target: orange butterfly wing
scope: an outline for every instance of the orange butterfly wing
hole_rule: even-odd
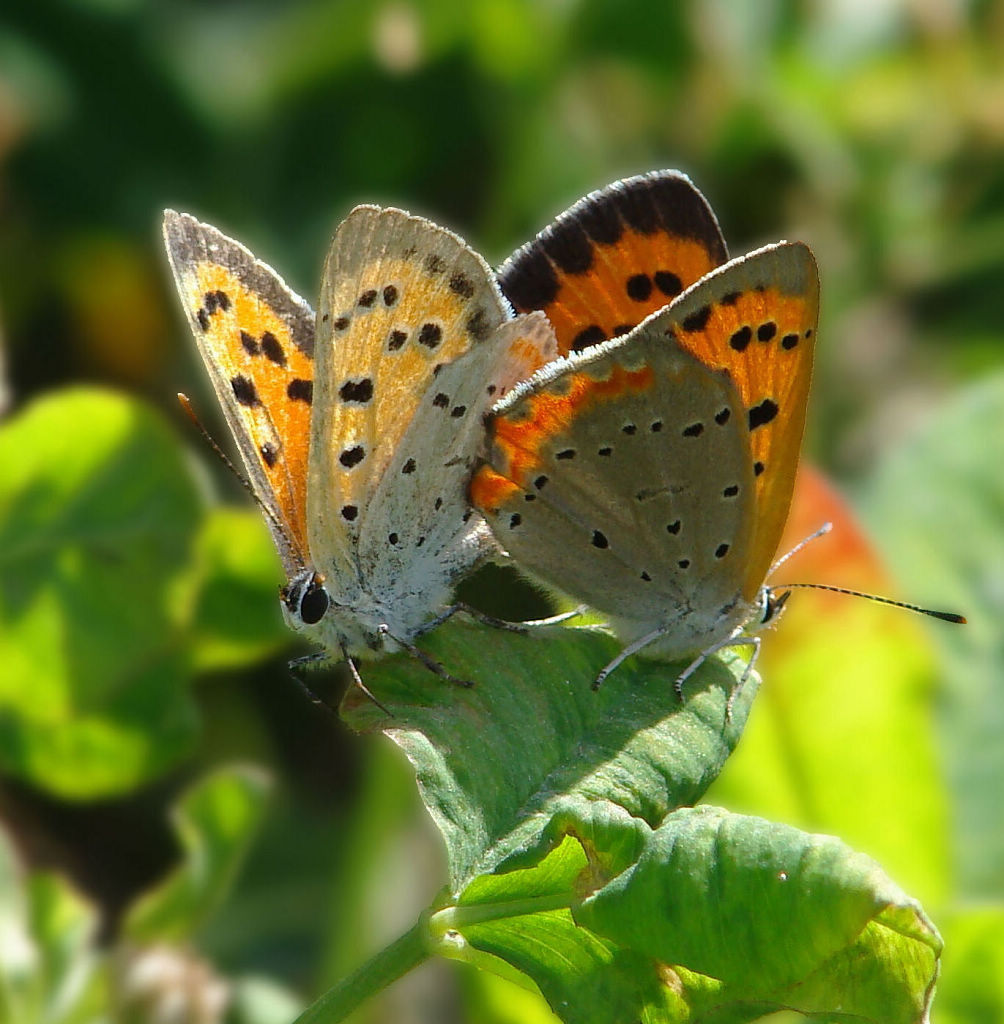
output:
[[[789,511],[804,428],[818,315],[819,293],[818,271],[810,249],[801,243],[779,243],[753,252],[721,268],[711,277],[727,276],[730,288],[720,299],[687,312],[678,322],[675,341],[709,368],[727,371],[747,411],[757,502],[756,527],[743,589],[745,598],[752,599],[762,584],[776,552]],[[773,253],[769,278],[754,277],[746,268],[761,265],[764,253]]]
[[[660,171],[619,181],[580,200],[535,238],[512,255],[499,270],[500,287],[518,311],[543,310],[553,324],[562,355],[626,333],[728,258],[724,241],[711,207],[686,176],[674,171]]]
[[[288,576],[305,566],[307,549],[306,500],[308,452],[313,381],[314,314],[309,305],[287,287],[279,275],[236,241],[188,215],[167,210],[164,221],[165,242],[174,277],[201,354],[258,499],[268,511],[269,524]]]

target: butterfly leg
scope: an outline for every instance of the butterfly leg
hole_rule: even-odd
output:
[[[559,624],[585,614],[588,609],[588,605],[584,604],[580,604],[575,608],[566,612],[535,620],[527,620],[521,624],[528,627],[549,626]]]
[[[386,636],[408,653],[419,661],[431,672],[445,681],[461,687],[469,688],[473,686],[473,682],[451,675],[442,665],[412,643],[390,633],[389,628],[385,625],[379,626],[379,632]]]
[[[348,665],[350,673],[356,686],[378,707],[389,717],[394,717],[387,707],[381,702],[363,682],[356,665],[352,658],[349,656],[344,644],[340,645],[344,661]]]
[[[463,602],[456,602],[448,607],[441,613],[425,623],[420,628],[418,635],[422,635],[441,625],[456,614],[462,612],[479,622],[497,628],[508,629],[519,632],[524,632],[518,628],[521,624],[511,623],[486,614]]]
[[[320,651],[290,660],[287,665],[291,677],[313,704],[326,708],[330,713],[335,709],[310,686],[302,675],[300,670],[308,666],[323,662],[329,658],[327,652]]]
[[[732,707],[737,696],[741,692],[752,673],[760,653],[761,640],[760,636],[745,636],[737,638],[738,643],[749,644],[754,648],[738,685],[732,688],[727,701],[726,710],[726,722],[731,720]]]
[[[667,631],[667,627],[659,627],[629,644],[600,671],[592,685],[592,689],[596,691],[607,677],[626,659],[662,637]]]
[[[494,628],[525,635],[532,628],[557,624],[582,614],[586,609],[587,605],[581,605],[571,611],[536,620],[512,621],[498,618],[487,614],[463,602],[456,602],[437,616],[421,626],[420,635],[434,629],[458,612],[463,612],[481,624]]]
[[[753,650],[738,684],[731,688],[726,704],[726,721],[730,720],[734,701],[738,694],[744,687],[752,672],[759,655],[761,640],[758,636],[742,635],[741,628],[714,644],[697,656],[677,678],[674,683],[674,690],[679,700],[683,701],[683,686],[686,681],[711,655],[729,647],[751,645]]]
[[[306,693],[313,703],[324,706],[330,711],[336,710],[328,702],[320,698],[305,680],[301,676],[298,670],[312,664],[321,663],[332,660],[326,651],[320,651],[309,655],[302,656],[292,660],[288,664],[288,668],[292,677]],[[389,716],[393,717],[392,713],[381,703],[363,682],[354,661],[350,658],[343,645],[341,649],[343,659],[348,666],[354,683],[372,702]]]

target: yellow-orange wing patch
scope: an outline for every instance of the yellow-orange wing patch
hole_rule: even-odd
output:
[[[543,310],[551,320],[562,354],[586,348],[611,337],[622,335],[726,260],[726,247],[714,215],[703,196],[684,175],[674,171],[660,171],[619,181],[580,200],[535,238],[512,255],[499,271],[499,285],[518,311]]]
[[[307,550],[306,497],[310,415],[313,386],[314,315],[309,305],[289,288],[273,269],[255,258],[243,245],[190,216],[167,210],[164,219],[164,239],[172,270],[196,342],[257,496],[272,518],[268,523],[289,576],[305,565]]]
[[[417,445],[423,457],[428,428],[415,422],[420,405],[426,401],[455,425],[470,412],[470,403],[457,401],[453,388],[429,391],[441,370],[476,346],[491,344],[508,311],[489,266],[459,236],[424,219],[393,208],[361,206],[350,212],[337,231],[324,267],[318,316],[316,387],[320,400],[313,419],[309,486],[311,551],[347,579],[372,575],[372,565],[359,566],[360,541],[379,486],[394,457],[407,443]],[[444,541],[467,532],[459,517],[447,527],[442,505],[463,502],[463,490],[458,484],[455,495],[444,495],[436,517]],[[416,538],[426,536],[425,547],[433,542],[415,523]],[[397,529],[395,546],[403,546],[407,539]]]

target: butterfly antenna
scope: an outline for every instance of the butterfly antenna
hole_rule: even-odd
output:
[[[768,589],[772,592],[777,591],[787,591],[798,588],[823,590],[850,596],[860,597],[871,601],[903,609],[949,622],[960,624],[964,624],[968,622],[964,616],[954,613],[925,608],[918,605],[841,587],[831,585],[812,583],[794,583],[781,586],[773,586]]]
[[[211,435],[196,414],[188,397],[183,393],[178,393],[177,397],[182,408],[190,420],[219,459],[234,476],[251,497],[277,533],[284,539],[290,552],[294,552],[302,569],[305,565],[302,555],[296,548],[283,525],[272,511],[262,500],[249,481]]]
[[[781,566],[791,558],[802,550],[812,541],[832,531],[832,522],[824,522],[818,529],[803,539],[774,562],[771,566],[767,574],[768,578]]]

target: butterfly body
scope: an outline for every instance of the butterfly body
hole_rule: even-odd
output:
[[[408,644],[443,612],[456,579],[486,555],[494,544],[484,522],[468,505],[464,485],[483,448],[482,417],[496,400],[555,354],[554,336],[542,314],[513,319],[486,263],[456,235],[423,219],[392,208],[360,206],[337,229],[325,264],[318,315],[286,286],[280,277],[236,241],[184,214],[165,213],[165,243],[195,338],[283,563],[287,579],[280,604],[287,623],[332,654],[361,658]]]

